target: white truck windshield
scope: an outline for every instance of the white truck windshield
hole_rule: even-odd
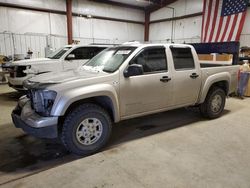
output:
[[[59,59],[70,49],[72,48],[70,47],[64,47],[60,48],[54,52],[49,55],[48,58],[53,59]]]

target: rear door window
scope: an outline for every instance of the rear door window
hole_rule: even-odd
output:
[[[172,54],[175,70],[179,70],[194,69],[195,67],[195,65],[193,55],[191,49],[192,48],[186,48],[170,47]]]

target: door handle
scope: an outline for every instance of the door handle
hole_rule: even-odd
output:
[[[189,76],[193,79],[197,79],[195,78],[199,77],[199,75],[195,73],[193,73]]]
[[[159,80],[162,82],[168,82],[172,79],[167,76],[164,76]]]

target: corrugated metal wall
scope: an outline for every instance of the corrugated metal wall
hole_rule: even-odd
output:
[[[46,37],[49,36],[51,43],[51,47],[55,49],[64,45],[67,44],[66,35],[67,37],[66,20],[66,16],[62,15],[42,12],[19,9],[12,8],[0,7],[0,54],[7,55],[11,55],[15,52],[25,54],[30,47],[34,53],[33,57],[44,57],[45,53],[44,49],[47,44]],[[93,19],[94,18],[89,19],[79,16],[73,16],[73,36],[74,40],[79,40],[80,44],[99,43],[121,43],[132,40],[143,41],[144,27],[142,24],[137,24],[113,21]],[[144,12],[139,10],[131,9],[97,3],[85,0],[73,0],[73,12],[81,14],[87,14],[108,17],[132,20],[137,21],[144,21]],[[18,4],[36,7],[53,9],[65,11],[66,7],[65,0],[21,0],[0,0],[2,2]]]

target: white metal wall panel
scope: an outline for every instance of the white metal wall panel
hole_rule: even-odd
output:
[[[184,29],[183,27],[184,33],[183,39],[184,38],[201,38],[201,33],[202,21],[202,17],[200,16],[196,16],[198,17],[188,18],[183,20],[184,24]]]
[[[201,16],[197,16],[197,17],[190,18],[178,20],[174,21],[174,37],[173,35],[174,42],[182,43],[183,42],[190,42],[195,41],[199,42],[200,40],[201,30],[201,26],[202,20]],[[170,22],[163,22],[152,24],[150,26],[150,41],[160,41],[168,39],[171,39],[171,35],[172,21],[168,21]]]
[[[130,23],[127,24],[128,30],[128,41],[134,41],[132,40],[140,41],[144,41],[144,26],[136,24],[128,24]]]
[[[75,17],[73,20],[73,32],[75,37],[78,38],[84,38],[99,39],[97,40],[104,39],[104,40],[109,39],[109,43],[114,43],[128,41],[135,40],[142,41],[144,37],[144,26],[142,25],[129,23],[119,22],[110,21],[106,20],[92,19],[88,19],[81,17]]]
[[[66,16],[64,15],[54,14],[50,14],[50,18],[51,22],[50,21],[51,33],[51,34],[60,35],[66,36],[67,34],[67,23]],[[48,25],[45,27],[48,27],[49,26],[49,22]],[[50,33],[50,32],[48,32],[46,33]]]
[[[76,37],[80,37],[93,38],[93,32],[92,34],[93,26],[92,28],[93,20],[94,19],[88,19],[81,17],[73,17],[73,35]]]
[[[173,7],[175,12],[175,16],[181,16],[194,13],[201,12],[203,8],[203,1],[201,0],[179,0],[175,2],[152,13],[151,16],[151,21],[153,20],[157,20],[167,18],[171,18],[172,16],[172,9],[166,8],[169,7]]]
[[[248,8],[245,22],[242,32],[240,39],[241,46],[249,46],[250,48],[250,23],[249,25],[250,19],[250,8]]]
[[[144,21],[144,12],[139,10],[129,8],[125,8],[121,7],[108,5],[109,4],[90,2],[92,1],[80,0],[74,0],[73,2],[73,6],[72,11],[78,13],[93,15],[116,18],[132,20],[137,21]]]
[[[93,19],[93,31],[92,31],[95,38],[108,38],[112,40],[121,40],[123,41],[128,39],[127,34],[127,23],[120,22],[106,21],[99,20]]]
[[[203,0],[186,0],[186,3],[185,14],[191,14],[199,12],[202,12],[203,10]]]
[[[29,11],[18,9],[9,8],[7,12],[9,29],[8,30],[15,33],[24,33],[28,32],[35,33],[49,33],[49,21],[48,14],[46,13],[39,12],[33,11]]]
[[[8,31],[9,29],[8,19],[7,12],[7,8],[1,7],[0,7],[0,32]]]
[[[36,7],[43,8],[59,10],[66,10],[66,7],[65,0],[0,0],[0,2],[10,3],[15,4],[20,4],[20,5]]]
[[[247,11],[246,19],[245,22],[242,32],[242,34],[250,34],[250,23],[249,25],[250,21],[250,6]]]
[[[162,22],[160,23],[150,24],[150,28],[149,37],[151,41],[155,41],[164,40],[166,41],[167,39],[171,39],[171,22]]]

